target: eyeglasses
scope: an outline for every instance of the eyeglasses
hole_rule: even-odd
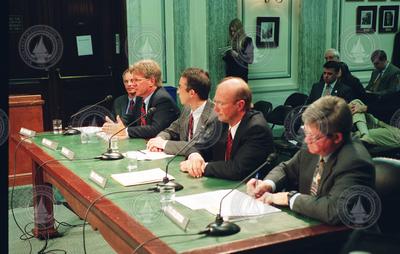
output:
[[[131,80],[135,83],[139,83],[145,80],[147,80],[147,78],[135,78]]]
[[[213,103],[217,106],[222,107],[220,106],[224,106],[230,103],[234,104],[240,100],[236,100],[232,102],[224,102],[213,100]]]
[[[305,138],[307,138],[313,143],[314,143],[325,137],[329,138],[329,137],[333,136],[331,134],[321,135],[313,135],[309,133],[311,132],[304,131]]]

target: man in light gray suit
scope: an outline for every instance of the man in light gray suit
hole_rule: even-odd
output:
[[[188,142],[198,135],[199,131],[203,130],[202,126],[207,126],[205,125],[215,118],[215,114],[213,110],[213,103],[208,98],[209,92],[211,87],[211,83],[207,72],[199,68],[187,68],[180,77],[177,93],[178,91],[179,98],[184,107],[179,118],[175,121],[166,129],[159,133],[156,137],[149,140],[146,147],[151,151],[163,151],[169,154],[176,154],[185,155],[185,152],[190,148],[190,144],[184,151],[180,151]]]
[[[339,210],[346,207],[339,206],[340,195],[346,191],[350,191],[352,186],[374,187],[375,177],[374,165],[368,152],[359,140],[352,140],[350,134],[352,123],[352,117],[349,107],[343,99],[336,96],[324,96],[313,103],[302,113],[302,119],[304,123],[305,141],[308,149],[302,149],[295,154],[293,158],[276,166],[263,180],[251,179],[247,184],[247,192],[251,195],[266,203],[287,206],[293,211],[329,224],[340,224]]]

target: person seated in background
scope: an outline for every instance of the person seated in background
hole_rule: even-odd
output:
[[[213,110],[214,104],[208,98],[211,86],[209,75],[207,72],[199,68],[187,68],[182,74],[179,83],[177,92],[180,100],[184,107],[179,118],[173,122],[170,126],[158,134],[157,137],[150,139],[147,144],[147,148],[151,151],[163,151],[169,154],[176,154],[185,155],[189,148],[182,150],[185,145],[191,140],[199,135],[198,132],[202,130],[201,126],[207,126],[207,122],[216,117]]]
[[[324,56],[326,62],[331,61],[341,62],[340,61],[340,55],[338,51],[339,50],[337,50],[333,48],[330,48],[325,51]]]
[[[247,193],[265,203],[284,206],[288,206],[292,210],[301,214],[329,224],[337,224],[341,223],[339,215],[338,202],[341,193],[355,185],[369,186],[373,188],[375,180],[375,171],[373,162],[368,152],[359,140],[351,138],[352,116],[346,100],[335,96],[324,96],[308,106],[302,115],[305,136],[304,140],[307,145],[307,149],[300,149],[290,160],[281,163],[270,171],[264,180],[250,179],[247,184]]]
[[[327,61],[323,66],[323,80],[313,84],[311,91],[305,105],[308,105],[312,103],[322,96],[331,95],[341,97],[345,99],[346,101],[351,102],[352,96],[351,89],[340,81],[338,78],[340,67],[339,63],[334,61]]]
[[[339,75],[338,76],[338,80],[345,84],[347,86],[352,90],[351,92],[354,99],[358,99],[362,100],[365,96],[365,89],[364,87],[358,78],[352,75],[346,63],[342,62],[338,62],[340,67]]]
[[[178,118],[180,112],[172,97],[168,93],[161,85],[161,70],[158,64],[152,60],[140,60],[133,65],[130,69],[133,79],[133,84],[137,96],[143,97],[143,101],[141,107],[141,112],[140,121],[138,126],[129,126],[126,131],[122,131],[117,135],[121,138],[127,137],[136,138],[143,138],[147,139],[155,137],[158,133],[169,126],[172,122]],[[114,122],[107,118],[102,130],[108,134],[111,135],[125,127],[125,126],[120,117],[117,117],[117,122]],[[154,107],[155,111],[151,114],[146,115],[148,110]]]
[[[367,112],[367,106],[360,100],[354,100],[349,103],[350,109],[353,115],[353,124],[357,129],[354,133],[354,135],[359,137],[361,141],[362,141],[370,145],[373,145],[385,148],[400,148],[400,130],[397,126],[392,126],[378,119],[371,114]]]
[[[113,103],[113,112],[116,119],[118,115],[124,124],[126,125],[137,119],[140,115],[140,110],[142,103],[142,98],[136,96],[136,90],[133,83],[133,77],[130,71],[130,68],[128,68],[123,72],[122,76],[124,87],[127,93],[123,95],[116,98]]]
[[[186,172],[193,177],[200,177],[204,176],[235,180],[240,180],[247,176],[265,161],[270,153],[274,152],[272,133],[266,122],[261,112],[250,110],[252,98],[251,91],[246,82],[240,78],[233,77],[229,77],[222,80],[222,82],[218,85],[214,99],[214,110],[222,126],[223,124],[221,135],[214,138],[216,143],[207,149],[199,149],[193,146],[187,153],[188,159],[180,164],[181,171]]]
[[[394,93],[400,91],[400,69],[388,62],[386,53],[382,50],[375,50],[371,56],[371,61],[375,68],[371,73],[371,77],[367,86],[366,89],[367,94],[372,94],[379,98],[385,95]]]

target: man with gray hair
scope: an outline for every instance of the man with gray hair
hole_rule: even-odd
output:
[[[326,50],[324,56],[326,62],[331,61],[341,62],[340,61],[340,56],[339,52],[335,49],[334,48],[330,48]]]
[[[302,119],[304,123],[305,142],[308,149],[301,149],[289,160],[280,164],[270,171],[264,180],[251,179],[247,184],[247,190],[249,194],[266,203],[287,206],[294,211],[329,224],[339,224],[340,220],[338,208],[338,200],[342,192],[355,185],[373,187],[375,179],[374,165],[368,152],[359,140],[352,140],[350,135],[352,124],[352,118],[350,110],[345,100],[335,96],[324,96],[313,103],[303,112]]]

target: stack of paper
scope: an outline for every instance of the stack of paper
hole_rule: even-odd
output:
[[[237,190],[235,190],[223,199],[222,205],[221,216],[229,220],[246,217],[263,215],[275,212],[278,212],[282,210],[267,204],[265,204],[244,193]],[[201,209],[205,209],[211,213],[215,215],[220,212],[219,211],[221,199],[232,189],[227,189],[225,190],[221,190],[210,192],[179,197],[176,198],[176,201],[194,210]]]
[[[145,184],[150,183],[161,182],[165,176],[165,171],[164,171],[159,168],[154,168],[156,169],[152,169],[140,171],[115,174],[110,175],[112,178],[124,186],[128,186]],[[174,177],[168,174],[168,178],[171,180],[175,179]]]
[[[140,150],[138,151],[127,151],[131,154],[135,154],[138,161],[139,160],[157,160],[171,157],[174,155],[170,155],[163,152],[152,152],[148,150]],[[122,155],[126,156],[126,152]]]

